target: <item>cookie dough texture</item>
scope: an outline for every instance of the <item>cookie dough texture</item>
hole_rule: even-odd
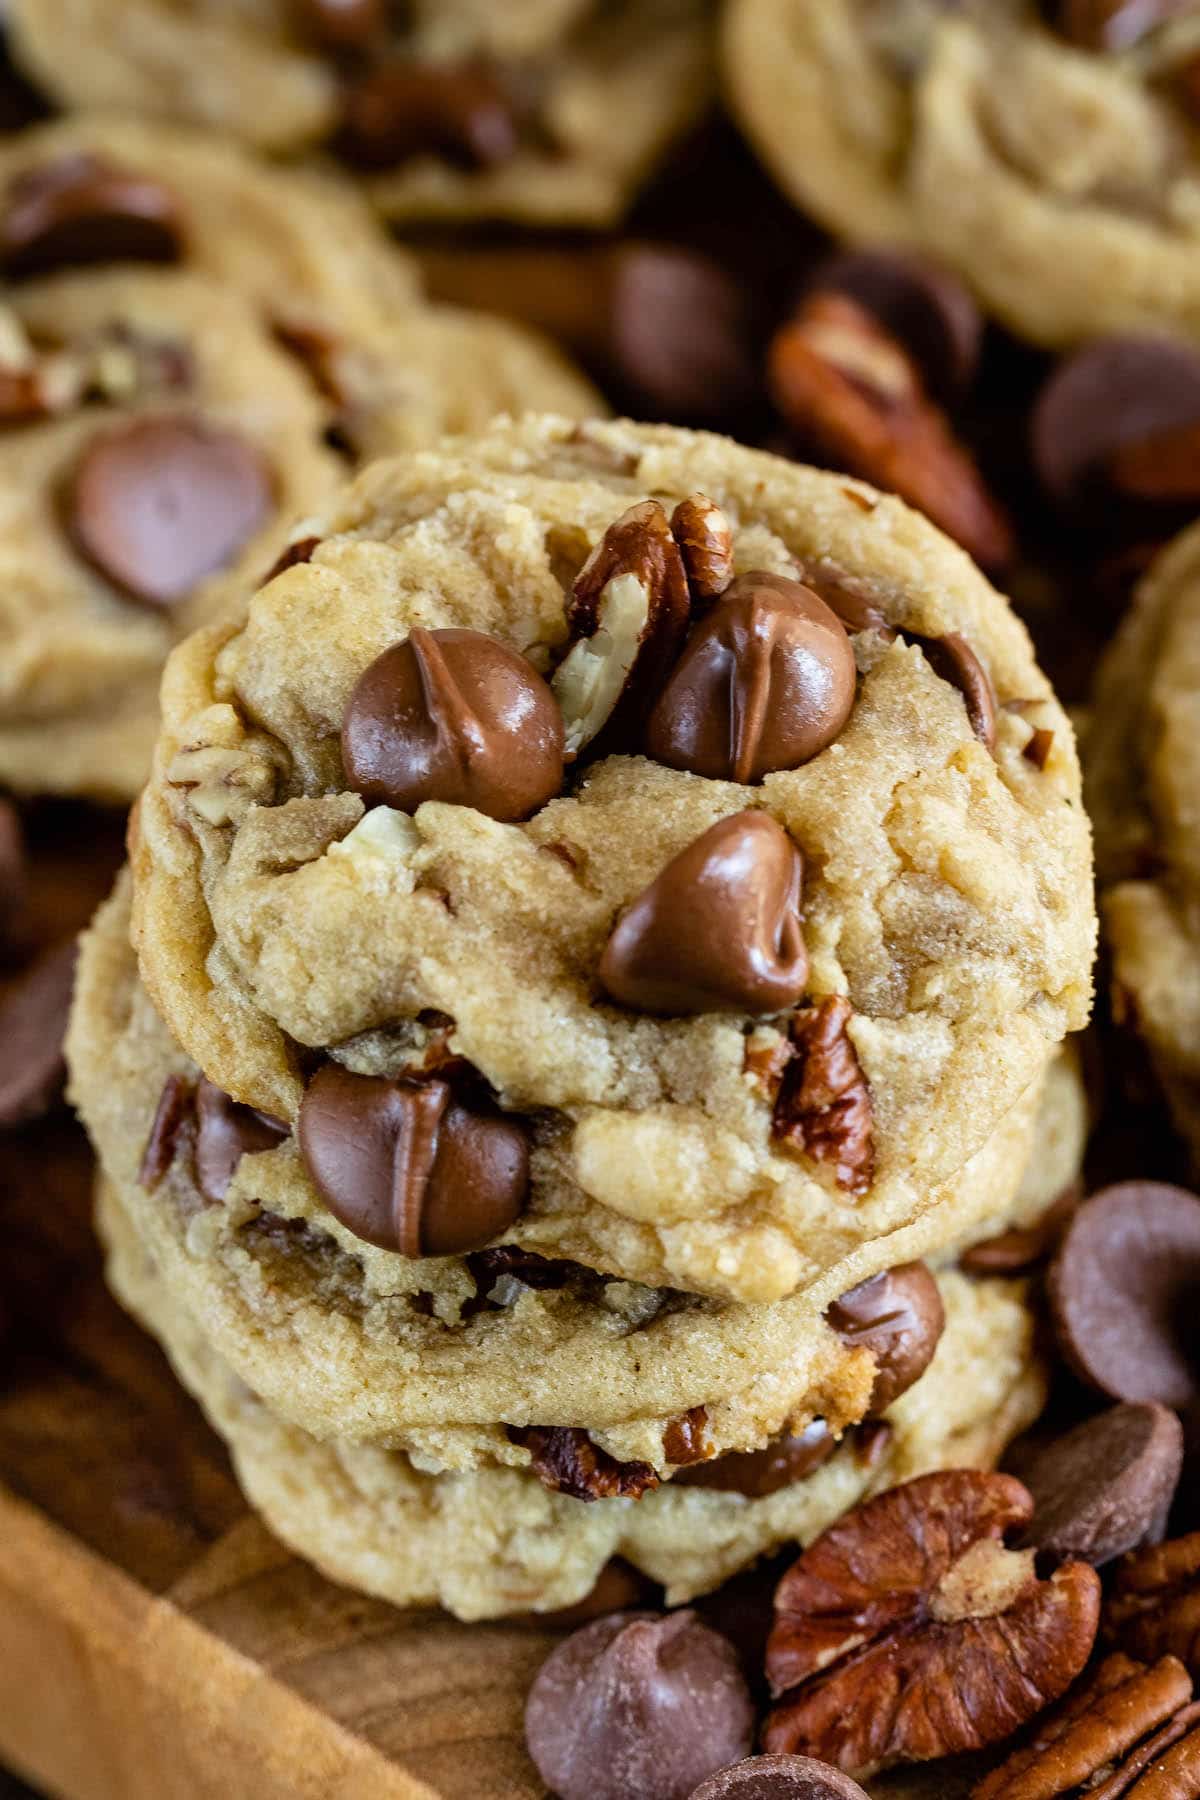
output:
[[[1147,1043],[1182,1133],[1200,1161],[1200,637],[1200,528],[1194,526],[1171,544],[1152,566],[1100,670],[1088,732],[1088,796],[1095,823],[1102,916],[1112,963],[1115,1010]]]
[[[714,88],[713,0],[546,0],[542,3],[484,5],[478,0],[413,6],[407,26],[391,30],[382,48],[384,60],[431,68],[488,65],[511,93],[519,130],[515,153],[487,167],[471,168],[438,152],[436,128],[431,148],[363,178],[370,197],[396,220],[496,218],[534,223],[613,223],[674,137],[699,115]],[[343,111],[343,72],[297,24],[301,9],[281,0],[17,0],[10,17],[13,53],[30,77],[65,106],[191,121],[260,150],[293,153],[335,140]]]
[[[813,1291],[765,1306],[747,1306],[589,1277],[584,1269],[562,1288],[540,1290],[509,1280],[496,1290],[497,1305],[480,1310],[472,1268],[461,1257],[412,1260],[362,1244],[324,1209],[291,1142],[242,1159],[222,1205],[206,1205],[184,1153],[152,1193],[141,1185],[138,1168],[165,1080],[173,1073],[194,1081],[198,1071],[177,1051],[139,982],[129,941],[128,881],[124,877],[84,940],[70,1044],[74,1096],[121,1202],[169,1287],[222,1357],[278,1416],[319,1437],[404,1448],[427,1469],[527,1463],[528,1451],[510,1442],[503,1425],[552,1424],[584,1428],[612,1456],[670,1468],[663,1441],[671,1422],[697,1405],[706,1407],[705,1437],[717,1449],[751,1449],[820,1415],[837,1431],[862,1418],[877,1370],[868,1350],[847,1347],[820,1316],[827,1303],[872,1273],[945,1248],[921,1221],[831,1268]],[[953,1201],[968,1241],[1039,1217],[1077,1174],[1086,1129],[1075,1059],[1061,1054],[962,1173]]]
[[[923,1219],[933,1240],[950,1242],[962,1228],[946,1199],[958,1174],[1038,1077],[1056,1043],[1087,1018],[1093,938],[1089,841],[1071,729],[1034,661],[1024,629],[963,553],[894,498],[714,438],[665,428],[528,420],[370,469],[307,528],[320,546],[174,655],[164,683],[164,726],[133,844],[136,938],[144,981],[178,1044],[225,1093],[292,1122],[301,1093],[296,1046],[326,1049],[356,1071],[401,1070],[422,1009],[454,1019],[453,1047],[483,1072],[504,1106],[535,1116],[532,1194],[510,1240],[644,1283],[761,1302],[806,1289],[858,1252]],[[734,523],[737,566],[785,571],[824,560],[866,583],[891,621],[922,634],[962,633],[989,672],[1001,703],[995,756],[974,737],[961,696],[906,639],[859,633],[859,700],[839,739],[808,765],[749,788],[677,772],[638,756],[610,757],[523,825],[503,825],[464,808],[426,803],[410,821],[346,792],[337,732],[353,681],[382,650],[417,624],[490,630],[545,669],[565,645],[564,584],[617,515],[649,494],[672,501],[699,489]],[[810,995],[848,994],[855,1013],[848,1029],[873,1097],[875,1180],[859,1200],[771,1134],[771,1099],[743,1067],[750,1020],[727,1014],[661,1021],[597,1001],[594,972],[617,912],[715,819],[763,806],[803,849]],[[1025,757],[1031,706],[1054,735],[1044,770]]]
[[[584,1503],[545,1491],[534,1477],[515,1468],[430,1476],[401,1453],[318,1440],[277,1417],[226,1365],[169,1286],[113,1187],[101,1184],[98,1223],[108,1246],[108,1278],[124,1304],[159,1338],[181,1377],[229,1445],[244,1491],[282,1540],[333,1578],[401,1605],[441,1604],[465,1620],[569,1606],[587,1595],[608,1559],[619,1555],[666,1588],[669,1605],[703,1592],[788,1541],[808,1542],[848,1508],[869,1494],[939,1466],[988,1466],[1039,1410],[1044,1391],[1023,1284],[944,1273],[940,1282],[948,1323],[932,1365],[887,1416],[893,1430],[879,1463],[869,1469],[848,1440],[821,1469],[764,1499],[666,1484],[635,1501],[619,1499]]]
[[[909,243],[941,258],[975,287],[984,303],[1016,331],[1053,347],[1105,332],[1165,328],[1200,337],[1200,138],[1182,100],[1182,67],[1200,51],[1200,17],[1188,7],[1125,53],[1084,50],[1051,32],[1034,0],[971,0],[953,8],[937,0],[731,0],[724,27],[724,69],[734,109],[783,188],[832,230],[853,241]]]

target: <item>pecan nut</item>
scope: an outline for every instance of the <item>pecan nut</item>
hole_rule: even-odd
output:
[[[1090,1796],[1094,1800],[1116,1800],[1120,1797],[1168,1800],[1195,1789],[1142,1782],[1141,1777],[1155,1764],[1157,1778],[1182,1771],[1195,1777],[1200,1768],[1200,1705],[1191,1703],[1192,1683],[1181,1662],[1168,1656],[1151,1668],[1117,1653],[1103,1661],[1086,1680],[1040,1722],[1033,1737],[974,1788],[970,1800],[1067,1800],[1067,1796]]]
[[[818,291],[809,296],[773,339],[768,354],[768,380],[776,404],[789,425],[814,452],[837,466],[898,494],[924,512],[985,567],[1004,567],[1015,553],[1010,523],[940,409],[929,399],[915,364],[901,344],[864,308],[845,294]]]
[[[731,584],[734,575],[733,536],[728,520],[716,504],[705,496],[697,493],[686,498],[677,505],[671,517],[671,530],[680,550],[693,600],[707,602],[719,598]]]
[[[774,1136],[798,1148],[818,1163],[830,1165],[838,1187],[857,1196],[868,1191],[874,1174],[873,1112],[870,1090],[847,1029],[853,1011],[844,996],[828,996],[795,1012],[791,1027],[793,1059],[783,1075],[775,1103],[772,1126]]]
[[[765,1749],[813,1755],[859,1778],[898,1762],[922,1761],[985,1746],[1006,1737],[1065,1691],[1087,1661],[1095,1638],[1100,1610],[1100,1580],[1086,1564],[1064,1563],[1047,1581],[1037,1577],[1033,1553],[1007,1550],[1004,1533],[1029,1523],[1033,1500],[1011,1476],[958,1469],[920,1477],[868,1501],[837,1522],[810,1546],[782,1579],[776,1594],[776,1617],[767,1648],[766,1671],[774,1695],[784,1695],[766,1722]]]
[[[659,1484],[659,1478],[650,1464],[641,1461],[621,1462],[593,1443],[585,1430],[569,1427],[507,1427],[510,1441],[530,1449],[533,1471],[547,1489],[587,1502],[601,1498],[620,1497],[636,1499]]]
[[[566,756],[575,757],[604,733],[604,748],[634,736],[683,640],[691,612],[691,598],[683,557],[662,505],[649,499],[629,508],[605,533],[576,578],[567,612],[572,644],[550,683],[564,715]]]
[[[1133,1655],[1148,1659],[1168,1655],[1176,1656],[1200,1679],[1200,1530],[1165,1543],[1131,1552],[1117,1564],[1113,1587],[1104,1611],[1104,1635]]]

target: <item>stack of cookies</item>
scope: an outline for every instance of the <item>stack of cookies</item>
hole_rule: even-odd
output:
[[[440,1602],[467,1619],[574,1604],[618,1556],[683,1600],[784,1542],[811,1537],[862,1496],[929,1468],[991,1463],[1042,1397],[1022,1270],[1079,1167],[1085,1110],[1065,1037],[1086,1021],[1094,940],[1089,838],[1071,729],[1009,608],[962,551],[901,502],[858,483],[682,429],[532,417],[377,463],[306,517],[274,567],[232,579],[221,619],[186,638],[168,662],[153,773],[133,818],[130,868],[85,940],[69,1046],[73,1092],[102,1160],[101,1219],[116,1291],[155,1332],[229,1444],[247,1491],[279,1535],[335,1576],[401,1603]]]

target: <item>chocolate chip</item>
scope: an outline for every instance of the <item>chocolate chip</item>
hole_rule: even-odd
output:
[[[0,1127],[14,1126],[44,1115],[60,1097],[65,1076],[63,1042],[72,995],[77,948],[73,937],[42,952],[28,969],[9,984],[0,1005]]]
[[[749,783],[809,761],[837,737],[850,715],[856,692],[856,664],[845,627],[823,600],[798,582],[763,571],[739,576],[695,630],[650,714],[645,740],[647,754],[666,765],[715,779]]]
[[[587,1503],[600,1499],[619,1498],[635,1499],[659,1485],[659,1477],[651,1464],[643,1461],[620,1461],[592,1441],[588,1433],[581,1428],[557,1426],[507,1426],[509,1440],[530,1450],[532,1470],[547,1490]]]
[[[161,1091],[139,1167],[138,1182],[147,1192],[153,1192],[165,1177],[173,1162],[183,1139],[194,1131],[195,1121],[193,1084],[182,1075],[174,1073],[167,1077]]]
[[[990,678],[972,648],[960,634],[952,632],[931,638],[906,631],[905,638],[919,646],[936,674],[959,690],[963,697],[972,730],[989,751],[995,751],[997,701]]]
[[[868,1410],[873,1416],[883,1412],[916,1382],[931,1361],[944,1328],[944,1310],[937,1283],[924,1263],[915,1262],[895,1267],[852,1288],[827,1308],[825,1319],[850,1347],[866,1346],[876,1359],[876,1374]]]
[[[411,812],[428,799],[469,806],[493,818],[512,822],[526,817],[560,792],[563,778],[564,728],[562,714],[548,685],[526,659],[486,633],[462,629],[428,630],[415,628],[406,639],[385,651],[361,674],[350,695],[342,724],[342,751],[349,784],[365,798]]]
[[[614,260],[609,293],[605,358],[617,382],[638,401],[637,416],[651,415],[673,420],[735,419],[751,402],[758,388],[748,304],[742,286],[716,263],[689,250],[646,244],[629,247]]]
[[[194,1153],[197,1183],[204,1197],[214,1204],[223,1201],[242,1156],[271,1149],[290,1134],[286,1124],[258,1110],[236,1102],[207,1079],[202,1079],[196,1091],[195,1104],[197,1126]]]
[[[107,579],[134,599],[154,607],[169,608],[186,598],[200,580],[226,566],[268,517],[274,504],[271,476],[258,450],[236,434],[181,416],[141,416],[96,434],[85,448],[67,494],[67,522],[78,551]]]
[[[319,536],[309,535],[293,541],[282,550],[263,579],[262,586],[272,580],[278,575],[293,567],[310,563],[313,554],[322,541]]]
[[[848,1776],[831,1766],[803,1756],[783,1755],[762,1755],[749,1758],[716,1773],[695,1790],[689,1800],[868,1800],[864,1790]]]
[[[820,263],[806,286],[846,293],[873,314],[917,362],[927,387],[945,403],[961,397],[971,383],[978,365],[983,329],[982,315],[969,289],[947,270],[914,254],[898,250],[846,250]]]
[[[1103,1189],[1083,1204],[1072,1219],[1049,1273],[1049,1296],[1059,1347],[1080,1378],[1115,1400],[1160,1402],[1177,1410],[1200,1402],[1200,1199],[1185,1190],[1161,1183],[1132,1181]]]
[[[0,258],[8,275],[27,275],[51,269],[105,262],[168,262],[178,260],[184,248],[184,221],[179,201],[169,189],[153,177],[121,168],[102,157],[85,152],[67,155],[24,171],[10,184],[0,222]]]
[[[818,1419],[811,1422],[800,1434],[777,1437],[761,1450],[746,1452],[729,1452],[711,1461],[681,1470],[673,1476],[673,1483],[739,1493],[749,1498],[763,1498],[804,1478],[830,1458],[837,1444],[825,1421]]]
[[[417,1082],[356,1075],[330,1062],[308,1084],[298,1116],[298,1140],[304,1163],[330,1210],[350,1231],[367,1242],[409,1257],[457,1254],[483,1246],[513,1223],[523,1208],[529,1177],[529,1143],[523,1124],[481,1100],[456,1094],[444,1080]]]
[[[1200,350],[1166,338],[1130,337],[1099,339],[1060,363],[1043,388],[1032,415],[1032,452],[1038,475],[1051,497],[1065,506],[1077,505],[1108,488],[1104,472],[1111,457],[1121,448],[1200,421]]]
[[[598,974],[603,988],[616,1002],[636,1010],[673,1016],[724,1011],[770,1014],[793,1006],[803,993],[808,964],[800,917],[803,863],[800,852],[780,826],[764,812],[744,812],[719,821],[674,858],[619,919],[605,949]]]
[[[364,169],[388,169],[420,155],[435,155],[469,170],[489,169],[511,160],[520,145],[519,122],[513,96],[494,72],[481,63],[439,64],[397,61],[376,68],[345,90],[338,148],[345,159]]]
[[[1079,1183],[1071,1183],[1035,1222],[1025,1227],[1015,1227],[972,1245],[960,1256],[960,1267],[970,1274],[981,1275],[1012,1276],[1025,1271],[1046,1257],[1057,1242],[1080,1201],[1081,1192]]]
[[[525,1709],[526,1743],[541,1778],[560,1800],[630,1800],[631,1796],[654,1796],[654,1800],[686,1800],[710,1773],[749,1753],[754,1727],[754,1710],[732,1646],[688,1609],[660,1617],[646,1613],[625,1613],[598,1620],[570,1637],[553,1652],[535,1678]]]
[[[334,52],[363,49],[386,27],[388,15],[388,0],[292,0],[297,26],[306,36],[326,50]]]
[[[1161,1405],[1151,1404],[1120,1404],[1086,1421],[1040,1451],[1021,1467],[1021,1478],[1036,1502],[1033,1520],[1021,1541],[1062,1562],[1078,1557],[1098,1567],[1135,1548],[1162,1540],[1180,1473],[1183,1455],[1183,1431],[1177,1416]]]

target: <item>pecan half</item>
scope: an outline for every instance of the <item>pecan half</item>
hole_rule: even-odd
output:
[[[586,1502],[609,1497],[637,1498],[660,1483],[651,1464],[637,1461],[622,1463],[593,1443],[584,1429],[564,1427],[509,1427],[509,1440],[530,1449],[533,1470],[546,1488]]]
[[[693,494],[679,503],[671,516],[671,530],[680,550],[692,598],[702,602],[712,601],[722,595],[733,580],[734,572],[732,530],[726,517],[713,501],[701,494]]]
[[[772,1129],[774,1136],[798,1148],[820,1163],[831,1165],[837,1186],[858,1196],[869,1190],[874,1171],[873,1112],[870,1090],[847,1029],[853,1011],[844,996],[827,996],[812,1006],[799,1009],[793,1017],[791,1032],[794,1056],[781,1081],[773,1112]]]
[[[1175,1745],[1180,1768],[1184,1756],[1200,1758],[1200,1707],[1191,1704],[1192,1683],[1183,1665],[1167,1657],[1151,1668],[1118,1654],[1110,1657],[1039,1724],[1033,1737],[973,1789],[971,1800],[1045,1800],[1086,1795],[1104,1800],[1156,1794],[1166,1800],[1185,1792],[1182,1788],[1143,1786],[1140,1779],[1149,1766]],[[1188,1765],[1193,1772],[1200,1767],[1199,1759]]]
[[[1029,1493],[1011,1476],[957,1469],[920,1477],[864,1503],[830,1528],[806,1550],[780,1582],[765,1667],[773,1693],[786,1695],[766,1721],[765,1749],[813,1755],[858,1778],[898,1762],[922,1761],[981,1747],[1005,1738],[1064,1691],[1086,1663],[1096,1634],[1100,1600],[1099,1578],[1086,1564],[1065,1563],[1047,1580],[1038,1579],[1032,1552],[1010,1552],[1003,1543],[1005,1532],[1027,1524],[1033,1511]]]
[[[1176,1656],[1200,1679],[1200,1531],[1164,1543],[1132,1552],[1117,1563],[1113,1587],[1104,1612],[1104,1635],[1134,1655],[1148,1659],[1168,1655]]]
[[[551,684],[564,714],[567,758],[577,756],[603,732],[606,747],[632,738],[681,646],[690,615],[691,599],[683,558],[664,509],[657,501],[647,500],[630,507],[605,533],[576,578],[567,614],[572,643]]]
[[[864,308],[845,294],[818,291],[809,296],[773,339],[768,354],[768,381],[775,402],[788,424],[815,453],[835,465],[898,494],[923,511],[986,567],[1002,567],[1011,560],[1015,548],[1009,522],[941,410],[928,398],[917,367],[902,345]]]

